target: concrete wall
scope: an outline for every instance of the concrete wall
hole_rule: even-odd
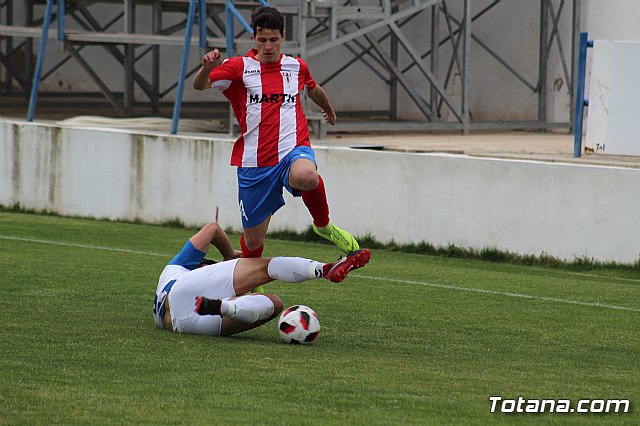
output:
[[[640,41],[640,27],[638,23],[640,19],[640,10],[637,0],[582,0],[582,31],[587,31],[590,39],[595,39],[633,41]]]
[[[326,182],[332,220],[359,235],[369,233],[379,240],[406,243],[428,242],[438,246],[450,244],[476,248],[492,247],[524,254],[547,254],[566,259],[584,256],[604,261],[635,262],[640,254],[640,169],[576,165],[431,154],[401,153],[318,147],[316,151],[320,171]],[[0,204],[53,211],[62,214],[117,219],[140,219],[155,222],[178,218],[187,224],[199,225],[212,219],[216,206],[220,206],[220,223],[226,227],[241,228],[237,203],[235,169],[229,165],[232,141],[227,138],[174,137],[109,130],[60,128],[44,124],[24,123],[0,120]],[[311,219],[301,201],[287,197],[287,205],[273,217],[271,229],[305,230]]]
[[[232,168],[228,164],[232,143],[228,141],[215,141],[184,137],[174,138],[150,134],[144,135],[109,130],[75,129],[62,129],[51,125],[3,122],[0,128],[0,182],[1,204],[8,205],[19,203],[23,207],[56,212],[61,214],[132,220],[138,218],[151,222],[159,222],[177,217],[188,224],[201,224],[212,219],[216,205],[221,205],[224,218],[230,219],[238,216],[234,201],[236,181]]]

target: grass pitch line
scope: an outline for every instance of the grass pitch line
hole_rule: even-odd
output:
[[[620,306],[603,304],[595,302],[585,302],[539,296],[528,295],[519,293],[505,292],[494,290],[478,289],[462,287],[451,285],[430,283],[426,282],[369,276],[354,274],[350,277],[381,281],[385,281],[417,285],[461,291],[498,295],[559,303],[569,304],[635,312],[640,312],[640,309]],[[53,245],[109,251],[116,252],[121,252],[144,255],[162,257],[171,257],[171,255],[126,249],[74,243],[68,243],[57,241],[35,239],[10,236],[0,235],[0,239]],[[600,277],[586,274],[580,274],[592,277]]]
[[[113,248],[101,246],[72,243],[68,243],[56,241],[35,239],[17,237],[0,235],[0,239],[17,241],[35,243],[55,245],[70,247],[92,249],[99,250],[137,254],[162,257],[171,257],[172,255],[163,254],[118,248]]]
[[[451,285],[431,283],[419,281],[407,280],[360,275],[361,274],[351,274],[350,278],[359,278],[380,281],[386,281],[406,284],[419,285],[437,288],[486,294],[499,295],[503,296],[520,298],[544,301],[593,307],[636,312],[640,312],[640,309],[613,305],[603,304],[596,302],[586,302],[540,296],[529,295],[520,293],[505,292],[493,290],[469,288]]]
[[[600,275],[596,275],[584,273],[576,272],[569,272],[569,274],[577,276],[592,278],[610,279],[624,281],[632,282],[636,283],[640,283],[640,279],[627,278],[623,277],[609,277]]]

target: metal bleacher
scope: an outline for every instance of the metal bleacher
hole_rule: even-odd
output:
[[[129,1],[99,0],[26,0],[22,6],[25,25],[15,25],[13,15],[16,10],[13,0],[5,0],[2,5],[5,12],[5,23],[0,26],[0,38],[6,39],[4,52],[0,53],[0,60],[8,70],[4,88],[7,92],[12,90],[11,79],[15,80],[23,91],[31,93],[27,119],[32,120],[40,81],[70,60],[74,60],[76,64],[86,72],[120,116],[132,116],[134,103],[134,84],[138,85],[147,98],[152,111],[156,114],[159,110],[160,99],[172,90],[181,89],[186,74],[182,68],[176,84],[169,84],[169,89],[161,90],[160,73],[160,47],[165,46],[181,47],[186,55],[190,47],[197,46],[202,50],[216,46],[225,46],[226,38],[224,28],[215,32],[208,29],[205,20],[207,16],[226,12],[224,2],[211,2],[183,0],[164,1],[156,0]],[[81,52],[86,46],[100,46],[124,68],[122,93],[116,93],[99,74],[100,63],[89,63]],[[47,74],[41,75],[47,40],[58,40],[66,55],[56,63],[51,65]],[[147,32],[136,31],[136,12],[141,5],[149,15]],[[17,69],[11,58],[20,48],[24,51],[25,60],[24,73]],[[163,27],[163,16],[168,13],[177,13],[186,16],[169,27]],[[201,19],[198,23],[200,31],[197,37],[191,36],[196,14],[201,6],[205,7],[206,13],[200,13]],[[135,64],[147,56],[151,57],[151,66],[145,76]],[[33,65],[33,39],[41,40],[37,65]],[[116,10],[115,16],[106,20],[99,12]],[[95,5],[104,6],[97,14],[93,10]],[[15,47],[12,39],[25,40]],[[52,20],[56,21],[55,29],[49,26]],[[212,19],[214,23],[219,25],[219,19]],[[78,96],[72,92],[69,97]],[[177,32],[187,32],[178,36]]]
[[[472,24],[500,6],[502,0],[486,0],[472,11],[471,0],[273,0],[268,3],[276,7],[286,16],[287,37],[282,51],[309,59],[339,47],[350,55],[333,73],[318,80],[323,85],[345,72],[356,62],[362,63],[388,87],[388,109],[381,111],[344,111],[341,116],[356,117],[368,115],[384,118],[367,122],[347,121],[335,127],[340,131],[441,130],[468,132],[477,129],[551,129],[572,127],[571,119],[561,123],[550,123],[546,120],[548,59],[554,47],[560,56],[567,90],[572,97],[576,82],[581,0],[570,1],[571,22],[569,35],[561,32],[560,18],[567,13],[564,0],[540,0],[540,63],[536,82],[524,77],[510,61],[472,32]],[[30,92],[28,118],[33,119],[39,83],[70,61],[85,71],[99,89],[98,95],[107,100],[119,116],[132,116],[147,110],[155,114],[165,114],[163,99],[175,98],[173,105],[174,133],[181,111],[183,83],[199,68],[199,63],[188,64],[189,49],[198,47],[203,52],[213,46],[225,51],[227,55],[248,50],[252,44],[246,19],[252,9],[267,1],[199,0],[0,0],[0,72],[0,97],[24,99]],[[472,42],[487,53],[538,100],[538,119],[528,122],[474,123],[470,103],[470,54]],[[122,67],[124,77],[117,88],[104,77],[103,63],[82,52],[90,46],[98,46]],[[423,116],[423,122],[398,122],[399,91],[404,91]],[[421,18],[430,35],[427,42],[415,45],[407,34],[408,23]],[[45,98],[52,97],[62,104],[67,95],[82,105],[82,93],[41,93]],[[43,45],[48,40],[65,53],[54,60],[46,58]],[[310,112],[309,118],[317,134],[326,133],[320,113]],[[171,79],[160,72],[165,63],[177,64],[179,58],[181,70]],[[416,70],[428,92],[426,97],[414,90]],[[461,92],[454,97],[449,89],[456,81]],[[409,65],[400,65],[400,53],[409,59]],[[39,41],[39,53],[35,54],[35,41]],[[441,72],[443,63],[448,63],[447,72]],[[413,71],[413,81],[407,77]]]

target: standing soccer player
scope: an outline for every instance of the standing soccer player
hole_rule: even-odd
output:
[[[300,94],[306,86],[310,98],[322,109],[326,121],[332,125],[336,123],[336,114],[323,89],[314,81],[304,60],[287,56],[280,53],[284,35],[284,17],[274,7],[260,7],[252,13],[252,36],[256,47],[244,56],[228,58],[223,62],[217,48],[203,56],[201,68],[194,77],[193,87],[199,91],[213,87],[219,89],[229,100],[242,132],[232,150],[231,165],[238,166],[239,204],[244,232],[240,240],[243,257],[261,257],[271,216],[286,203],[281,193],[284,186],[293,196],[301,196],[313,219],[313,229],[318,235],[331,241],[347,254],[359,249],[359,245],[353,236],[330,222],[328,204],[323,181],[317,170],[314,152],[310,145],[308,124],[300,102]]]

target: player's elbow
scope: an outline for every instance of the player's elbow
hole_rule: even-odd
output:
[[[207,225],[207,227],[208,225],[215,234],[223,232],[222,228],[221,227],[218,222],[212,222]]]
[[[213,222],[206,224],[203,228],[208,235],[209,235],[211,239],[215,238],[224,232],[220,226],[217,222]]]
[[[192,83],[193,88],[201,91],[209,88],[210,84],[209,80],[207,76],[199,73],[193,78]]]
[[[308,92],[307,91],[309,97],[313,100],[314,100],[317,98],[319,85],[316,85],[313,89],[309,89]]]

